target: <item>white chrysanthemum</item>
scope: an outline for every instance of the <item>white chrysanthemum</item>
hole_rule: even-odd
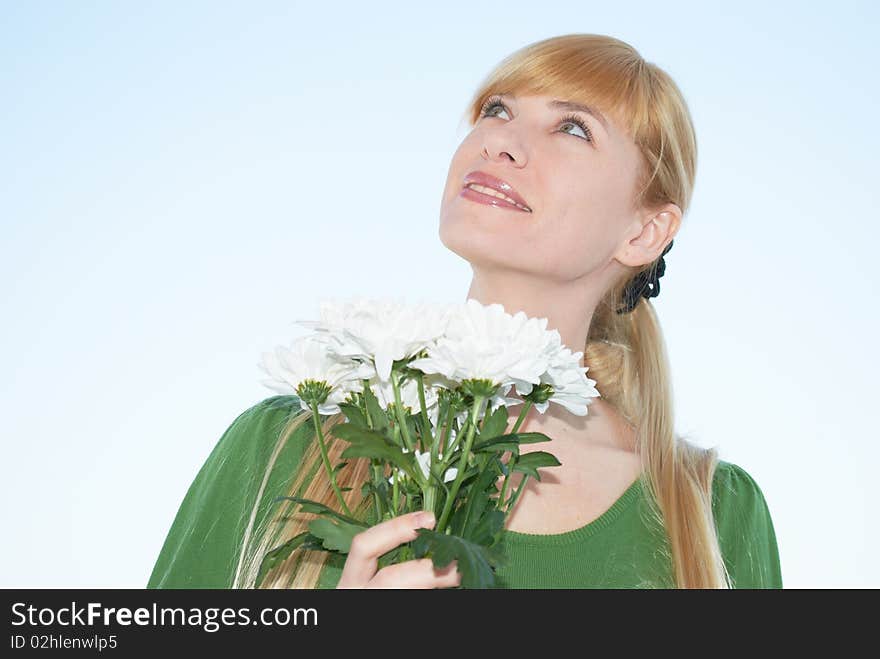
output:
[[[408,359],[419,352],[444,333],[447,321],[454,305],[421,304],[413,305],[387,299],[357,297],[349,302],[324,301],[320,308],[321,321],[297,321],[300,325],[311,328],[327,335],[333,346],[333,350],[342,356],[374,360],[379,379],[389,382],[393,361]]]
[[[326,383],[331,389],[327,399],[317,407],[321,415],[337,414],[341,412],[338,404],[346,399],[351,391],[363,391],[361,380],[371,378],[376,371],[371,365],[359,363],[353,360],[340,358],[329,349],[329,345],[321,336],[307,335],[294,340],[289,349],[283,346],[277,346],[273,352],[262,353],[262,361],[256,365],[270,377],[261,381],[262,384],[276,392],[284,394],[297,394],[297,389],[304,380],[312,380]],[[305,411],[309,406],[300,399],[299,404]]]
[[[576,415],[586,415],[590,399],[600,395],[594,386],[597,382],[586,377],[587,367],[579,367],[583,352],[574,353],[562,344],[559,331],[547,329],[548,319],[529,318],[522,312],[508,315],[500,304],[484,305],[471,298],[449,318],[446,333],[427,349],[428,357],[414,360],[409,365],[429,373],[440,373],[449,380],[460,382],[469,378],[487,378],[504,387],[492,399],[493,406],[513,406],[523,401],[505,396],[513,385],[520,396],[529,395],[535,385],[543,383],[555,387],[550,400],[534,405],[540,413],[544,413],[550,402],[558,403]],[[489,400],[478,413],[481,419]]]
[[[545,412],[550,402],[560,404],[574,414],[584,416],[588,414],[588,407],[592,399],[601,395],[595,387],[596,381],[585,376],[590,367],[580,367],[580,361],[583,356],[582,352],[572,353],[570,349],[563,347],[552,357],[548,370],[542,377],[542,382],[551,385],[554,391],[550,398],[545,402],[535,404],[535,408],[541,413]]]
[[[413,360],[409,365],[426,373],[439,373],[459,383],[467,379],[488,379],[500,386],[517,385],[518,391],[527,392],[531,390],[531,385],[538,384],[549,365],[550,357],[559,344],[559,333],[555,330],[546,330],[548,319],[529,318],[522,312],[508,314],[500,304],[483,305],[474,299],[468,299],[464,305],[459,305],[450,316],[445,333],[427,348],[428,357]]]
[[[431,455],[430,451],[422,452],[418,449],[415,449],[415,454],[416,460],[425,478],[429,478]],[[449,467],[444,474],[444,482],[448,482],[456,478],[458,471],[456,467]],[[401,482],[406,478],[406,474],[400,471],[395,468],[391,476],[387,480],[393,485],[395,478],[399,472],[401,475]],[[438,460],[442,460],[442,453],[438,453]],[[403,448],[402,451],[407,454],[409,449]]]

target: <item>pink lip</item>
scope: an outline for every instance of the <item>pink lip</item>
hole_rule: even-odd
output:
[[[469,173],[464,180],[461,196],[477,201],[504,208],[510,208],[525,212],[531,212],[531,208],[510,184],[503,180],[481,171],[477,170]],[[530,210],[524,211],[516,206],[501,199],[480,193],[467,187],[472,183],[491,188],[509,197]]]

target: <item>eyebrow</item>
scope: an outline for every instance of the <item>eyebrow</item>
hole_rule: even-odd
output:
[[[590,106],[578,102],[557,100],[553,100],[547,103],[548,108],[569,111],[575,111],[584,113],[589,115],[600,121],[606,131],[609,129],[607,120],[603,114],[598,110]],[[515,99],[517,97],[512,94],[500,94],[503,96],[508,96]]]

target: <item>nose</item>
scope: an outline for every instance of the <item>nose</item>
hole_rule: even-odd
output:
[[[527,161],[527,157],[525,151],[521,146],[515,136],[508,131],[501,129],[487,131],[484,140],[484,145],[482,149],[482,155],[486,160],[495,162],[506,161],[512,162],[519,167],[523,167]]]

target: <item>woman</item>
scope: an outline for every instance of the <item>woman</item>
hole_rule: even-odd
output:
[[[553,438],[553,452],[562,462],[539,481],[531,478],[505,524],[504,540],[509,562],[496,573],[504,587],[782,588],[775,530],[761,489],[744,469],[674,435],[671,390],[662,333],[650,298],[657,295],[668,252],[691,198],[697,151],[692,121],[681,93],[669,76],[624,42],[602,35],[571,34],[532,43],[504,60],[483,82],[470,105],[471,130],[453,156],[441,204],[440,238],[446,247],[471,262],[473,278],[468,295],[485,304],[501,303],[507,312],[547,318],[566,346],[580,350],[601,395],[582,418],[556,406],[529,416],[521,429],[543,432]],[[263,554],[305,529],[312,516],[270,503],[281,490],[335,506],[334,493],[322,469],[309,413],[290,414],[293,398],[277,395],[249,408],[232,423],[190,487],[153,570],[148,587],[253,587]],[[426,558],[376,570],[377,556],[416,537],[415,528],[433,525],[413,513],[378,524],[356,537],[349,556],[300,550],[267,574],[260,587],[450,587],[460,583],[455,564],[437,571]],[[366,481],[369,462],[362,457],[338,473],[349,507],[369,519],[369,509],[355,484]],[[331,438],[330,458],[337,461],[346,444]],[[331,427],[345,418],[338,414],[322,421],[326,438]],[[541,446],[523,445],[523,453]]]

